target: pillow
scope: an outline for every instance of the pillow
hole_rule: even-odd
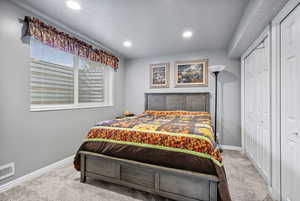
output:
[[[179,116],[186,115],[203,116],[209,116],[209,113],[208,112],[204,112],[188,111],[184,111],[180,110],[176,111],[163,111],[151,110],[147,110],[143,113],[145,114],[155,116],[159,116],[172,115]]]

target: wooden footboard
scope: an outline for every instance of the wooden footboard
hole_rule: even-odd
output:
[[[128,160],[107,156],[100,154],[82,151],[80,152],[81,158],[81,182],[85,182],[87,177],[89,177],[117,184],[159,195],[168,198],[180,201],[217,201],[217,185],[219,180],[216,176],[203,174],[195,172],[169,168]]]

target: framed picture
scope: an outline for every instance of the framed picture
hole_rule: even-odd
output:
[[[169,86],[169,74],[170,64],[168,63],[162,63],[158,64],[150,64],[150,88],[168,88]]]
[[[175,67],[175,79],[176,87],[191,87],[204,86],[208,86],[208,60],[206,59],[204,60],[192,61],[180,62],[176,62]]]

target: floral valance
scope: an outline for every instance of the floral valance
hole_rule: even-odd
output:
[[[44,44],[70,53],[90,60],[96,62],[102,63],[110,66],[115,69],[117,69],[119,60],[117,57],[105,51],[93,48],[92,46],[85,42],[60,31],[55,28],[51,26],[46,24],[37,18],[33,17],[26,16],[24,20],[27,26],[27,31],[26,29],[25,35],[33,38],[40,41]]]

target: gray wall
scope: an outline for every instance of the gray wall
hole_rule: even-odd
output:
[[[0,104],[0,166],[10,162],[15,162],[16,166],[16,175],[6,180],[0,182],[0,185],[8,181],[26,174],[72,155],[76,152],[89,128],[98,121],[106,119],[110,119],[119,114],[123,109],[123,84],[124,70],[122,60],[119,70],[115,75],[114,106],[103,108],[66,110],[39,112],[30,112],[30,73],[29,62],[30,50],[28,45],[21,42],[21,30],[22,26],[17,19],[29,14],[8,2],[0,0]]]
[[[240,146],[240,74],[239,61],[227,59],[225,51],[198,52],[189,54],[168,56],[127,61],[125,68],[121,59],[119,71],[115,74],[114,93],[114,107],[83,109],[37,112],[30,112],[30,72],[29,65],[30,51],[29,46],[21,42],[21,32],[22,24],[17,20],[31,14],[6,1],[0,0],[0,118],[0,166],[10,162],[16,162],[16,175],[6,180],[0,181],[0,185],[21,176],[65,158],[75,153],[88,129],[98,121],[113,118],[122,112],[125,108],[135,113],[142,113],[144,105],[144,92],[189,92],[214,91],[214,78],[209,75],[209,87],[201,88],[174,88],[173,75],[174,61],[181,60],[190,60],[208,58],[210,65],[219,64],[224,64],[228,67],[221,77],[222,86],[220,89],[221,93],[220,106],[222,113],[219,122],[223,135],[222,144]],[[166,89],[149,90],[149,63],[171,62],[171,87]]]
[[[218,124],[220,129],[218,131],[221,135],[220,140],[222,144],[227,145],[241,146],[241,131],[240,118],[241,114],[240,105],[240,61],[228,59],[226,56],[226,51],[204,51],[187,54],[175,55],[143,59],[129,60],[125,62],[125,90],[126,94],[125,109],[137,114],[143,112],[144,108],[144,92],[211,92],[212,96],[211,101],[211,113],[214,114],[214,75],[209,74],[209,87],[178,88],[174,88],[174,61],[185,61],[201,59],[209,59],[209,65],[223,64],[227,66],[227,69],[220,76],[221,85],[219,89],[220,94],[219,105],[220,116],[219,116]],[[149,89],[149,64],[161,63],[162,62],[170,62],[171,64],[170,68],[171,72],[170,77],[170,88],[160,89]]]

